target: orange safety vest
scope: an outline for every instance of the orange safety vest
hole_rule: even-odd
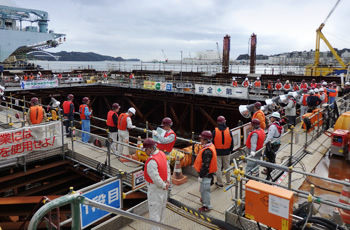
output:
[[[261,87],[261,81],[255,81],[254,86],[257,87]]]
[[[216,150],[214,144],[212,144],[208,147],[206,147],[200,150],[193,165],[197,172],[200,172],[200,170],[202,166],[202,155],[205,150],[209,148],[212,152],[212,158],[209,167],[209,173],[213,173],[217,171],[217,157]]]
[[[259,110],[253,114],[252,119],[256,119],[254,118],[259,119],[260,123],[260,128],[264,130],[266,127],[265,119],[265,115],[264,115],[263,111]],[[258,118],[258,114],[262,114],[260,115],[264,118],[262,120],[259,118]]]
[[[307,83],[302,83],[300,86],[301,89],[307,88],[308,87]]]
[[[249,86],[249,82],[248,81],[244,81],[243,85],[244,87],[248,87]]]
[[[323,94],[325,95],[323,102],[322,100],[322,103],[327,103],[328,102],[328,98],[327,94]]]
[[[81,120],[86,120],[86,117],[84,113],[85,109],[85,107],[89,107],[85,104],[81,105],[80,104],[79,113],[80,111],[80,116]],[[92,111],[90,110],[92,109],[88,108],[89,111]],[[88,117],[91,118],[91,115]]]
[[[298,89],[300,88],[296,85],[297,86],[293,86],[293,90],[296,91],[300,90]]]
[[[105,72],[103,75],[104,78],[107,78],[107,74]]]
[[[34,78],[34,76],[32,75],[30,75],[30,80],[33,80]]]
[[[326,87],[322,87],[324,90],[324,92],[327,96],[327,92],[328,92]]]
[[[167,137],[173,134],[175,135],[175,137],[174,141],[167,144],[157,143],[157,148],[166,152],[170,153],[172,150],[174,146],[176,140],[176,136],[175,132],[171,129],[169,131],[165,133],[164,137]]]
[[[284,88],[286,89],[290,89],[291,85],[289,84],[284,84]]]
[[[238,85],[237,86],[237,81],[232,81],[232,85],[233,87],[237,87]]]
[[[268,83],[268,87],[267,88],[268,90],[272,90],[273,86],[272,88],[272,84]]]
[[[332,97],[336,97],[338,92],[337,93],[337,89],[333,89],[336,91],[334,92],[330,92],[329,90],[329,96]]]
[[[278,90],[282,88],[282,84],[280,83],[276,83],[275,86],[276,89]]]
[[[74,103],[71,101],[64,101],[62,106],[63,108],[64,115],[65,114],[69,114],[70,110],[71,103],[72,104]],[[73,109],[73,113],[75,112],[74,110],[74,106]]]
[[[129,117],[129,115],[125,113],[124,113],[120,114],[120,115],[118,119],[118,129],[121,130],[125,131],[127,128],[127,117]]]
[[[115,114],[117,117],[118,119],[118,114],[115,112],[111,110],[108,112],[107,119],[107,123],[106,121],[107,126],[114,127],[116,127],[115,123],[113,121],[113,115]]]
[[[260,129],[259,130],[255,130],[250,133],[246,141],[246,144],[247,148],[251,149],[251,136],[255,133],[259,134],[258,135],[258,138],[256,150],[257,151],[263,147],[264,142],[265,138],[265,134],[264,130]]]
[[[31,107],[30,108],[30,119],[33,125],[34,124],[40,124],[42,121],[44,116],[43,114],[43,110],[42,106],[33,106]]]
[[[148,162],[153,159],[154,160],[155,160],[158,166],[158,171],[159,175],[163,181],[166,181],[167,179],[167,158],[164,152],[160,151],[157,154],[153,155],[150,156],[147,160],[145,164],[144,171],[144,177],[146,181],[152,184],[153,184],[153,181],[147,172],[147,170]]]
[[[310,94],[304,94],[303,97],[302,102],[303,106],[307,106],[307,101],[306,100],[309,95]]]
[[[215,133],[214,144],[216,149],[229,149],[231,145],[232,141],[232,136],[231,138],[230,132],[228,127],[224,130],[223,131],[219,130],[220,129],[216,127],[215,129]]]
[[[320,94],[315,94],[315,97],[316,95],[319,99],[320,98]]]
[[[26,75],[24,75],[24,80],[27,81],[28,80],[28,76]]]
[[[310,85],[311,89],[313,86],[313,88],[317,88],[317,83],[311,83]]]

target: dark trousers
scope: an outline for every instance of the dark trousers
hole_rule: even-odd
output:
[[[68,128],[72,126],[70,125],[74,126],[73,121],[74,121],[74,117],[72,116],[73,117],[68,117],[66,121],[65,120],[64,124],[66,128],[66,131],[67,137],[71,137],[72,135],[72,130],[68,130],[70,129]]]
[[[269,98],[272,98],[273,96],[273,90],[268,90]]]
[[[296,116],[287,116],[288,120],[288,127],[290,128],[291,125],[295,126],[296,118]]]
[[[267,175],[266,180],[270,180],[272,179],[271,174],[271,173],[273,170],[272,168],[268,168],[267,166],[266,171],[267,169]],[[280,144],[274,144],[276,143],[272,144],[272,149],[274,153],[274,154],[279,150]],[[275,163],[275,154],[274,157],[269,159],[270,158],[266,158],[266,161],[271,163]],[[265,157],[269,155],[268,153],[267,155],[267,150],[265,150],[264,155]]]

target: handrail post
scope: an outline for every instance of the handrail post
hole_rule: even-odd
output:
[[[146,121],[146,138],[148,138],[148,121]]]
[[[292,174],[292,170],[293,168],[291,165],[288,170],[288,190],[291,190]]]
[[[8,123],[8,113],[9,107],[8,106],[8,102],[6,102],[6,123]]]
[[[290,155],[289,162],[289,166],[292,166],[293,148],[293,139],[294,127],[293,124],[290,128],[291,134],[290,149]]]
[[[10,93],[10,101],[11,109],[13,109],[13,102],[12,97],[12,93]]]
[[[72,155],[73,159],[75,159],[74,146],[74,142],[73,127],[73,121],[71,121],[69,130],[71,135],[72,149]]]
[[[65,160],[65,155],[64,140],[64,119],[61,113],[61,110],[58,108],[55,109],[58,111],[58,118],[61,124],[61,131],[62,147],[62,152],[63,160]]]
[[[111,173],[111,162],[110,158],[111,148],[111,144],[115,141],[111,140],[111,139],[109,130],[107,128],[106,132],[107,130],[108,139],[107,143],[108,143],[107,151],[108,161],[108,171],[110,175]]]

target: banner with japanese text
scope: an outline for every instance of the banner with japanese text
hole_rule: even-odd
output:
[[[154,81],[144,81],[144,87],[143,85],[144,89],[148,89],[153,90],[155,89],[155,86],[156,82]]]
[[[58,87],[58,80],[56,79],[52,79],[54,80],[37,80],[25,81],[21,81],[21,88],[24,89],[29,89],[46,88],[53,88]]]
[[[9,130],[5,130],[0,132],[0,160],[8,159],[22,156],[27,154],[33,151],[45,151],[49,149],[62,146],[61,121],[56,121],[37,125],[26,126],[26,127]]]
[[[220,97],[238,98],[245,99],[248,97],[248,89],[243,87],[222,86],[216,85],[215,85],[214,85],[195,84],[195,94]]]

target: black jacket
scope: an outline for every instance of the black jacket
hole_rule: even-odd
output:
[[[115,127],[108,126],[110,132],[118,132],[118,127],[117,129],[118,125],[118,118],[116,114],[114,114],[112,115],[113,123],[117,126]]]
[[[234,145],[233,146],[233,142],[232,140],[230,147],[227,149],[216,149],[217,153],[217,156],[220,156],[229,155],[233,149]],[[228,127],[224,124],[220,124],[219,123],[218,128],[220,131],[223,131]],[[215,134],[215,128],[212,132],[213,140],[213,144],[214,142],[215,136],[216,132]],[[230,135],[233,140],[232,134],[230,131]],[[224,137],[223,135],[223,140],[221,141],[224,141]]]
[[[307,105],[310,107],[315,107],[322,103],[322,101],[319,97],[314,95],[311,95],[307,97]]]
[[[202,154],[202,165],[199,173],[199,177],[201,178],[206,177],[210,178],[212,175],[213,174],[209,174],[209,168],[212,158],[213,155],[211,150],[209,148],[205,150],[204,151]]]

